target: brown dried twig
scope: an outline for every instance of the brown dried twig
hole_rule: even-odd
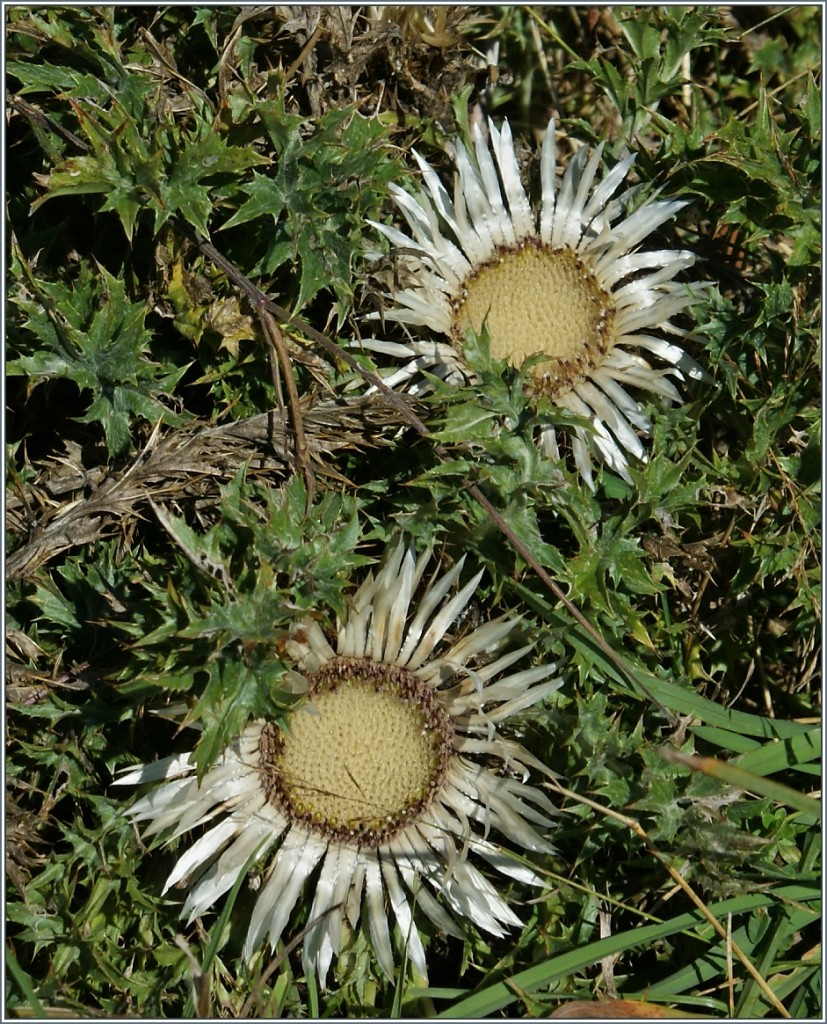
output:
[[[305,478],[307,494],[305,514],[309,516],[315,494],[315,477],[310,463],[299,397],[292,371],[289,357],[282,332],[270,313],[260,308],[259,315],[264,332],[277,356],[278,364],[281,368],[288,397],[295,434],[296,456]],[[274,383],[278,394],[278,377],[276,364],[272,360],[271,352],[271,365],[273,369]]]

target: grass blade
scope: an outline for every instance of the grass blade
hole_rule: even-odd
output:
[[[6,963],[12,976],[28,1001],[34,1016],[40,1018],[46,1017],[46,1013],[35,992],[28,974],[20,967],[14,954],[7,944],[6,951]]]

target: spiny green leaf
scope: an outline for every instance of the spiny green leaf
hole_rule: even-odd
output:
[[[224,226],[229,228],[263,218],[277,227],[268,231],[269,244],[260,266],[270,273],[292,258],[299,268],[299,296],[296,309],[304,307],[323,287],[332,288],[341,303],[351,304],[355,238],[344,227],[376,214],[383,194],[382,185],[394,176],[394,167],[383,146],[383,127],[350,111],[331,111],[310,136],[304,133],[299,119],[269,109],[268,122],[279,156],[274,176],[255,175],[242,189],[247,198]]]
[[[267,158],[250,147],[232,147],[218,133],[210,133],[205,138],[192,142],[187,141],[181,150],[172,157],[171,166],[160,183],[159,202],[155,212],[155,232],[172,216],[178,212],[204,236],[209,235],[208,222],[213,206],[211,186],[201,184],[202,180],[224,174],[236,174],[248,168],[267,163]]]
[[[25,315],[24,326],[45,347],[27,345],[32,354],[21,354],[9,362],[9,372],[43,378],[64,377],[92,392],[92,399],[80,422],[102,424],[110,455],[122,454],[130,446],[132,423],[135,418],[177,423],[180,419],[161,398],[168,399],[187,366],[171,370],[151,361],[147,356],[152,336],[145,323],[149,310],[145,303],[133,303],[126,295],[125,284],[99,266],[94,274],[91,267],[83,264],[74,285],[30,279],[40,296],[37,302],[24,289],[10,297]]]
[[[263,679],[263,667],[253,670],[240,660],[227,658],[212,667],[210,681],[195,711],[195,715],[202,723],[203,731],[195,752],[198,777],[202,778],[207,771],[218,762],[222,750],[236,737],[252,717],[273,718],[275,709],[269,699],[269,686],[279,679],[279,660],[268,661],[266,672],[268,679]]]

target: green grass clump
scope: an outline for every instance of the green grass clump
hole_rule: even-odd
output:
[[[570,1000],[620,996],[713,1016],[819,1015],[820,845],[814,792],[820,790],[820,16],[814,7],[388,9],[381,20],[361,8],[171,7],[8,8],[7,688],[7,1012],[13,1016],[417,1016],[546,1015]],[[556,660],[566,682],[556,698],[520,718],[521,739],[560,776],[554,855],[535,860],[548,885],[540,896],[514,883],[508,894],[525,925],[506,939],[447,938],[422,924],[433,987],[381,976],[364,935],[357,934],[329,991],[304,976],[296,947],[245,967],[239,954],[255,893],[245,877],[214,912],[183,928],[180,891],[160,895],[177,847],[146,847],[122,813],[130,797],[110,786],[117,768],[189,748],[176,722],[197,725],[196,758],[202,773],[251,717],[283,718],[293,701],[284,639],[297,614],[331,619],[398,529],[451,562],[464,553],[487,570],[471,618],[519,611],[539,659]],[[635,151],[634,181],[690,200],[668,242],[698,253],[697,275],[713,282],[691,352],[711,378],[687,387],[685,405],[655,409],[648,463],[632,466],[633,486],[602,469],[593,494],[569,468],[541,457],[519,371],[489,359],[483,338],[469,356],[481,382],[463,390],[441,386],[412,405],[429,433],[416,436],[397,407],[367,395],[360,374],[317,335],[342,344],[367,333],[363,315],[377,308],[376,261],[388,247],[368,221],[390,219],[389,184],[414,185],[412,146],[448,174],[444,146],[480,111],[509,119],[526,164],[550,115],[579,142],[606,140],[607,163]],[[256,297],[264,294],[301,319],[268,329]],[[508,523],[521,554],[471,493],[476,485]],[[528,562],[539,562],[560,589],[553,593]],[[285,933],[299,939],[308,907]],[[595,629],[575,619],[560,590]]]

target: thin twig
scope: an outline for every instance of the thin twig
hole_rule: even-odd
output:
[[[45,130],[50,131],[70,143],[83,152],[91,152],[88,144],[37,108],[16,96],[7,94],[7,101],[10,106]]]
[[[288,396],[296,444],[296,457],[305,478],[307,494],[306,507],[306,515],[308,518],[315,496],[315,479],[308,450],[298,392],[296,386],[289,357],[281,330],[271,314],[259,304],[257,309],[264,331],[277,355]]]
[[[285,74],[284,80],[285,84],[289,83],[296,72],[310,54],[317,44],[322,31],[322,25],[320,21],[315,28],[296,59],[290,66]]]

